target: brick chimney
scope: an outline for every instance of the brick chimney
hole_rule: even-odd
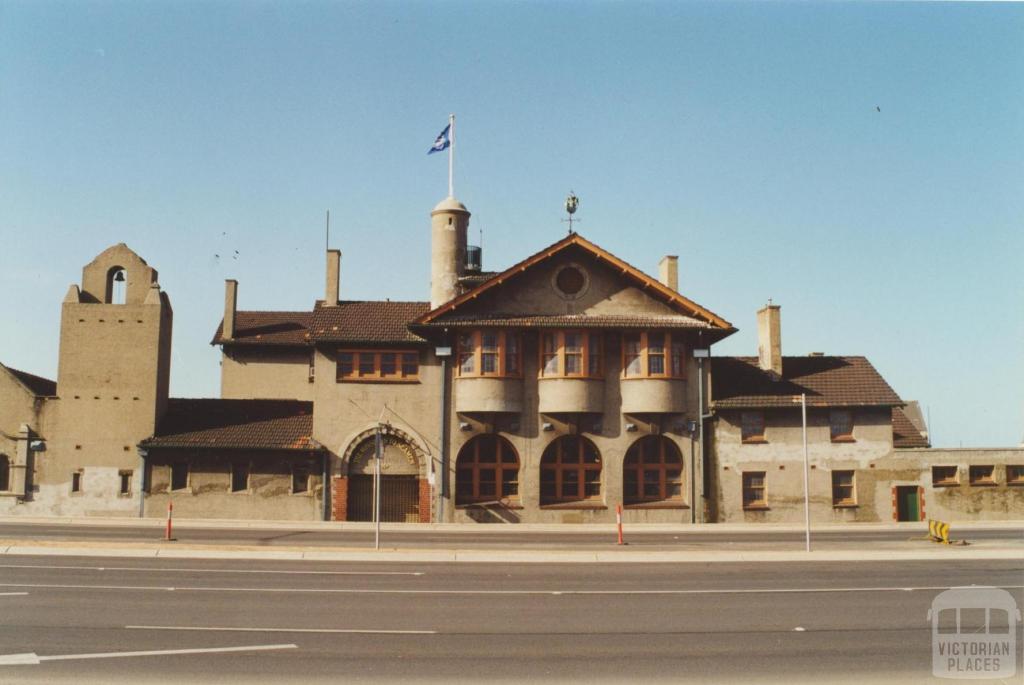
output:
[[[769,304],[757,312],[758,348],[759,365],[761,369],[772,374],[775,379],[782,377],[781,322],[780,306],[771,304],[769,299]]]
[[[237,294],[238,282],[232,278],[225,281],[225,291],[224,314],[221,338],[226,339],[233,339],[235,332],[235,323],[237,307]]]
[[[324,306],[336,306],[339,299],[339,292],[340,270],[341,251],[336,249],[328,249],[327,254],[326,283]]]
[[[674,291],[678,292],[678,256],[674,255],[665,255],[659,262],[659,281]]]

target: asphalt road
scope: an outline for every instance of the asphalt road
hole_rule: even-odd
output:
[[[383,545],[390,548],[417,549],[502,549],[527,547],[533,549],[598,549],[616,546],[615,530],[611,525],[604,531],[574,531],[558,532],[517,530],[513,528],[481,526],[479,530],[443,531],[421,529],[411,526],[409,530],[384,530],[381,539]],[[344,547],[373,547],[374,533],[369,529],[301,530],[246,528],[195,528],[179,525],[174,528],[174,538],[182,543],[221,545]],[[723,548],[766,549],[803,549],[804,539],[803,532],[765,530],[673,532],[627,529],[626,540],[628,546],[653,551]],[[164,529],[151,526],[109,526],[0,522],[0,539],[103,542],[154,542],[163,538]],[[811,533],[814,544],[837,548],[875,543],[905,543],[909,546],[918,545],[925,532],[923,525],[920,532],[905,529],[879,530],[833,530]],[[953,537],[973,542],[996,541],[1024,546],[1024,529],[992,528],[954,532]]]
[[[976,584],[1006,587],[1023,607],[1024,565],[1020,561],[660,564],[396,564],[29,557],[0,558],[0,682],[150,683],[373,682],[554,682],[931,682],[932,637],[926,615],[934,597],[946,587]]]

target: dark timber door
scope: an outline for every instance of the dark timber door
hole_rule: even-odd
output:
[[[381,475],[382,491],[382,503],[381,522],[419,522],[419,484],[416,476],[393,475]],[[348,505],[347,520],[352,521],[374,521],[374,477],[367,475],[352,475],[349,480]]]
[[[917,486],[897,486],[897,515],[898,521],[920,521],[920,516],[919,495]]]

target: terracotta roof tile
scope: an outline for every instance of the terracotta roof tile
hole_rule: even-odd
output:
[[[229,340],[222,338],[223,320],[218,327],[211,344],[252,345],[306,345],[309,341],[309,326],[312,316],[312,312],[288,311],[236,311],[235,336]]]
[[[866,358],[858,356],[783,357],[783,378],[773,381],[767,372],[760,370],[757,357],[717,357],[712,359],[712,391],[713,405],[716,409],[790,407],[799,404],[800,393],[806,393],[808,406],[898,406],[904,403]]]
[[[549,315],[495,313],[484,316],[451,316],[425,324],[418,324],[424,328],[494,326],[498,327],[553,328],[611,328],[616,329],[645,328],[694,328],[705,329],[712,328],[711,324],[694,318],[681,315],[570,315],[561,314]]]
[[[318,301],[312,314],[311,339],[315,342],[329,342],[359,344],[393,344],[424,343],[423,339],[408,330],[408,324],[429,310],[428,302],[365,301],[340,301],[337,306],[329,307]]]
[[[893,440],[893,446],[900,448],[930,447],[930,443],[926,436],[917,428],[902,409],[894,406],[892,414]]]
[[[157,448],[205,448],[291,450],[309,450],[318,448],[312,440],[313,402],[291,400],[235,399],[190,399],[172,398],[154,436],[142,441],[141,446]]]
[[[34,394],[38,397],[51,397],[56,396],[56,382],[46,378],[8,367],[4,366],[7,370]]]

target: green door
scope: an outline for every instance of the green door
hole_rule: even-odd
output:
[[[917,486],[897,486],[897,512],[899,521],[920,521],[920,516],[919,495]]]

